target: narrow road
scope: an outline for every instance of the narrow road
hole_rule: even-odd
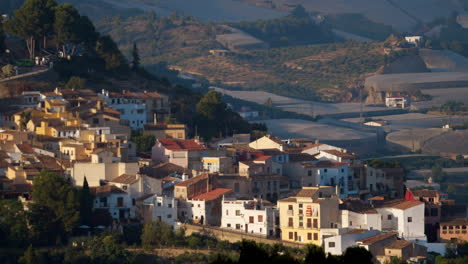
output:
[[[46,67],[48,68],[39,68],[39,69],[35,71],[22,74],[21,74],[7,78],[0,79],[0,83],[6,82],[14,80],[22,79],[23,78],[32,76],[36,75],[41,74],[50,70],[50,68]]]

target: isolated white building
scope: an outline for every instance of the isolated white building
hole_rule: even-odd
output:
[[[267,237],[272,237],[277,235],[279,214],[278,210],[268,201],[260,200],[245,200],[223,199],[222,206],[221,227],[224,228],[236,230],[242,232],[260,235]]]
[[[410,98],[406,96],[389,96],[391,97],[386,97],[385,100],[386,106],[390,108],[402,108],[402,109],[406,108],[410,106],[411,102]]]

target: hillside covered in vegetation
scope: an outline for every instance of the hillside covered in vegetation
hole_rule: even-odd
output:
[[[269,22],[261,21],[254,23],[240,23],[232,24],[269,43],[273,48],[266,50],[261,50],[233,53],[228,56],[213,56],[209,50],[223,48],[216,40],[216,35],[226,33],[226,29],[219,24],[201,22],[189,17],[177,16],[161,17],[153,13],[127,18],[116,17],[100,21],[97,26],[98,30],[104,34],[108,34],[116,41],[123,53],[129,56],[134,42],[138,46],[142,60],[142,65],[151,72],[157,72],[164,66],[204,77],[213,84],[233,89],[263,90],[282,95],[326,101],[348,101],[357,95],[356,88],[366,75],[374,73],[385,65],[384,42],[369,43],[345,42],[316,45],[293,45],[283,46],[281,40],[287,39],[293,44],[314,42],[310,37],[300,37],[301,27],[307,25],[295,22],[304,20],[292,17],[281,19],[276,19]],[[285,35],[280,29],[286,27],[291,27],[296,29]]]

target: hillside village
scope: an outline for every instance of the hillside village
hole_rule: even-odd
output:
[[[89,225],[113,229],[137,222],[162,221],[176,228],[203,228],[230,232],[233,240],[252,237],[298,245],[313,244],[324,247],[326,253],[341,255],[348,247],[359,246],[368,249],[379,264],[396,256],[410,263],[425,263],[429,251],[444,253],[445,243],[458,239],[462,241],[467,238],[466,205],[458,205],[441,191],[425,189],[413,190],[405,189],[405,170],[394,164],[383,162],[367,162],[345,149],[323,143],[315,139],[280,139],[270,134],[252,141],[249,134],[239,134],[206,142],[197,137],[188,139],[184,124],[166,124],[162,121],[170,103],[166,95],[153,92],[96,93],[90,90],[70,90],[58,88],[51,92],[26,92],[14,99],[10,109],[18,108],[2,114],[0,139],[1,171],[1,194],[3,199],[20,199],[26,207],[35,200],[31,194],[36,178],[45,171],[59,174],[75,187],[89,186],[93,196],[93,217]],[[130,140],[131,131],[142,128],[143,134],[155,136],[156,142],[149,153],[137,152],[135,143]]]

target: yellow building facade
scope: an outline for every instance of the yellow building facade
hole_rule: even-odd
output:
[[[280,222],[281,236],[282,240],[287,241],[305,244],[314,244],[320,246],[322,245],[321,229],[328,228],[336,228],[340,226],[340,215],[338,206],[339,202],[336,193],[335,187],[327,186],[322,186],[318,187],[305,187],[294,196],[277,201],[280,215]]]

